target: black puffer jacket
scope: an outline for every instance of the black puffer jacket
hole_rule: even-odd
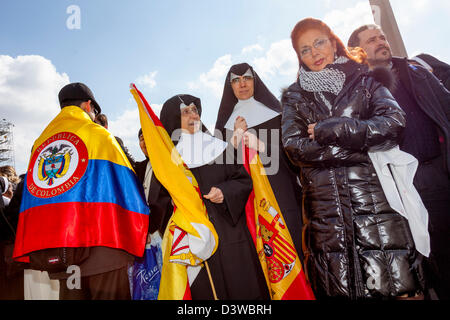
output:
[[[352,299],[379,297],[392,297],[414,292],[420,288],[420,274],[417,267],[418,259],[407,220],[390,208],[367,152],[387,150],[396,145],[400,134],[405,125],[404,114],[388,90],[372,77],[365,66],[359,65],[358,69],[347,77],[346,84],[335,101],[331,112],[326,106],[315,99],[313,93],[303,91],[297,81],[283,93],[282,140],[291,161],[301,168],[301,181],[303,186],[304,224],[303,237],[305,253],[305,268],[317,297],[346,297]],[[307,125],[317,123],[315,130],[315,142],[308,138]]]

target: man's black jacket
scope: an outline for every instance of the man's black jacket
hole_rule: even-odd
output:
[[[422,111],[434,122],[438,129],[440,134],[444,139],[443,150],[448,172],[450,176],[450,93],[434,75],[424,68],[410,64],[406,58],[395,58],[392,59],[394,69],[398,71],[398,76],[409,92],[417,102]]]

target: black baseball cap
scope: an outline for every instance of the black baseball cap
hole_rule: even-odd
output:
[[[81,83],[70,83],[61,89],[58,95],[60,105],[62,106],[65,101],[78,100],[84,100],[86,101],[91,100],[97,112],[97,114],[101,114],[101,109],[99,105],[96,101],[92,92],[85,84]]]

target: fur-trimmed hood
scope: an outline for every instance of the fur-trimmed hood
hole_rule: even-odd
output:
[[[386,67],[377,67],[372,70],[368,74],[380,83],[390,91],[393,92],[395,89],[397,85],[397,78],[394,72],[390,68]]]

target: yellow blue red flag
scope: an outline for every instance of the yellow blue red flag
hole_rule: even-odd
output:
[[[196,179],[184,163],[167,132],[140,91],[132,83],[130,90],[138,105],[142,130],[154,174],[169,193],[174,203],[174,211],[164,234],[162,247],[163,255],[163,265],[158,300],[184,300],[191,299],[190,287],[202,267],[203,262],[213,255],[218,245],[218,236],[213,225],[209,220],[199,189]]]
[[[19,261],[29,261],[28,254],[41,249],[64,247],[82,247],[103,246],[125,250],[134,256],[143,256],[148,228],[149,210],[144,197],[142,188],[126,156],[112,134],[96,123],[80,108],[75,106],[64,107],[50,123],[35,142],[27,172],[20,212],[13,257]]]

